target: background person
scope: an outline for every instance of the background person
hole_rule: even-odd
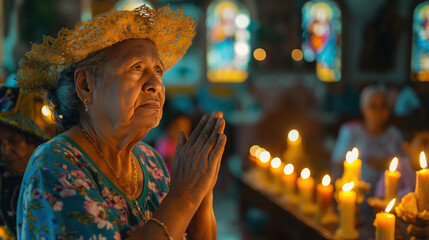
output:
[[[332,162],[336,165],[336,169],[340,169],[345,159],[347,151],[351,151],[353,147],[357,147],[359,151],[359,157],[362,161],[362,179],[374,186],[385,170],[387,169],[392,158],[399,155],[402,151],[402,138],[398,129],[389,123],[391,109],[389,105],[387,91],[385,87],[381,85],[370,85],[363,89],[361,95],[360,104],[361,112],[363,116],[363,121],[354,121],[343,124],[340,129],[332,155]],[[371,196],[374,192],[374,187],[370,191]]]
[[[34,121],[36,112],[42,110],[36,108],[35,99],[35,95],[19,92],[18,88],[11,86],[0,85],[0,197],[0,228],[3,228],[2,232],[4,236],[0,233],[0,238],[11,239],[16,238],[16,215],[19,192],[22,180],[27,163],[36,147],[50,138]]]

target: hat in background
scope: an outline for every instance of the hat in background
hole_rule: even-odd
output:
[[[34,102],[35,98],[34,94],[28,94],[20,92],[19,88],[6,85],[0,85],[0,124],[2,124],[13,127],[24,132],[31,134],[43,140],[47,140],[51,137],[37,125],[33,120],[35,117],[35,104]]]

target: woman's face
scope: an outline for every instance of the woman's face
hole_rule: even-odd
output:
[[[164,68],[154,44],[148,40],[138,39],[132,39],[125,41],[111,49],[107,56],[108,60],[100,77],[96,81],[92,98],[93,100],[91,104],[92,117],[95,123],[109,124],[117,131],[124,129],[141,135],[142,130],[146,130],[146,134],[148,130],[157,126],[162,116],[162,109],[165,99],[165,88],[162,79]]]
[[[366,122],[373,126],[377,126],[381,127],[385,124],[386,124],[389,118],[390,113],[388,101],[386,95],[382,93],[374,93],[368,96],[369,98],[366,103],[362,108],[362,113],[364,116]]]

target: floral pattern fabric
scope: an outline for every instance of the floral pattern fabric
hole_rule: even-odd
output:
[[[92,161],[86,153],[72,140],[64,135],[60,135],[40,146],[33,154],[26,169],[20,193],[17,215],[18,239],[25,239],[106,239],[113,239],[117,240],[126,238],[134,230],[145,223],[140,219],[137,204],[138,204],[146,219],[150,218],[168,192],[170,180],[168,172],[162,159],[157,152],[143,142],[138,143],[133,149],[133,153],[138,157],[144,176],[144,185],[142,194],[134,201],[127,198],[101,171]]]

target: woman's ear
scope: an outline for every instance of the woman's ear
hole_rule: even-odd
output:
[[[90,76],[91,76],[87,69],[83,68],[77,68],[74,73],[74,75],[75,89],[78,96],[81,99],[82,103],[85,99],[89,104],[92,100],[91,98],[92,94],[93,86],[93,81],[90,80]]]

